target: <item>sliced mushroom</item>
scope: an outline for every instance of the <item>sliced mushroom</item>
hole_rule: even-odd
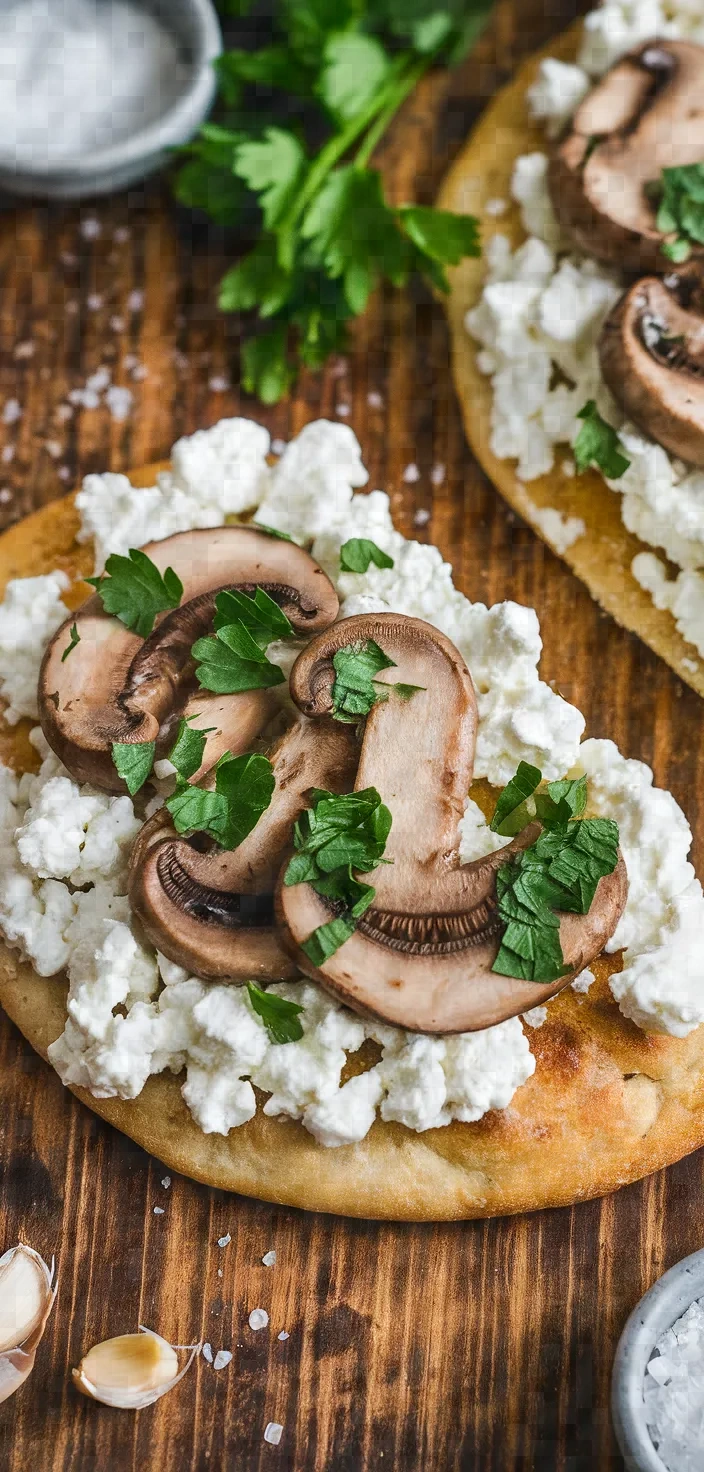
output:
[[[111,760],[111,744],[158,741],[160,756],[195,688],[195,666],[190,653],[194,642],[212,629],[215,596],[226,587],[251,593],[260,586],[281,606],[297,633],[315,633],[328,626],[338,613],[338,598],[328,578],[306,551],[294,544],[247,527],[229,526],[182,533],[142,548],[162,573],[170,565],[184,584],[181,607],[162,616],[146,641],[130,631],[117,619],[105,613],[97,593],[65,621],[49,644],[41,668],[38,693],[41,724],[48,742],[75,778],[118,793],[126,790]],[[265,690],[229,697],[236,706],[223,747],[231,743],[230,731],[251,725],[255,734],[271,712],[271,695]],[[76,622],[80,641],[63,661],[72,623]],[[208,697],[199,692],[193,710],[203,710]]]
[[[159,810],[140,832],[131,855],[128,897],[150,940],[173,961],[204,979],[273,981],[295,977],[297,968],[282,946],[274,925],[273,891],[284,853],[290,844],[293,824],[305,806],[311,789],[319,786],[336,792],[348,790],[355,776],[360,749],[350,728],[330,721],[319,725],[300,719],[283,735],[270,755],[277,781],[271,803],[241,846],[229,852],[197,834],[189,839],[178,836],[165,809]]]
[[[424,622],[389,613],[351,617],[314,640],[295,661],[290,684],[292,696],[309,718],[330,713],[334,655],[341,647],[373,638],[396,664],[386,678],[425,687],[405,702],[394,696],[373,708],[367,719],[355,789],[376,787],[394,819],[384,857],[393,862],[377,867],[371,879],[376,888],[374,904],[358,922],[355,932],[319,970],[311,964],[301,946],[314,930],[332,918],[331,906],[307,884],[287,887],[281,875],[276,894],[277,914],[287,944],[299,967],[355,1009],[409,1029],[435,1034],[483,1029],[545,1001],[566,986],[601,950],[614,931],[627,897],[627,879],[622,857],[613,875],[601,880],[589,915],[562,915],[559,933],[569,974],[545,986],[502,976],[490,970],[498,952],[501,924],[497,910],[495,882],[497,868],[539,836],[539,825],[533,824],[508,846],[488,857],[461,868],[458,855],[458,827],[471,781],[477,728],[476,698],[469,673],[459,652],[446,637]]]
[[[604,380],[629,417],[648,435],[675,455],[698,466],[704,465],[704,281],[699,271],[691,269],[661,279],[656,277],[643,278],[624,294],[604,323],[598,347]]]
[[[618,61],[578,107],[566,138],[552,151],[548,179],[551,197],[559,222],[579,248],[602,261],[629,271],[668,271],[672,263],[660,251],[664,236],[657,228],[657,204],[647,187],[659,181],[663,168],[698,163],[704,158],[704,48],[688,41],[658,40],[649,41]]]

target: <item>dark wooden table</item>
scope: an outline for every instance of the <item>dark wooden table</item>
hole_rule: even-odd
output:
[[[7,1022],[0,1019],[0,1249],[22,1238],[59,1261],[61,1292],[30,1383],[0,1410],[0,1467],[11,1472],[253,1472],[257,1469],[401,1469],[405,1472],[592,1472],[621,1467],[609,1423],[609,1378],[615,1342],[630,1308],[663,1269],[702,1244],[702,1155],[602,1201],[523,1218],[440,1227],[367,1224],[314,1216],[229,1197],[177,1177],[164,1189],[164,1169],[77,1104]],[[615,738],[626,752],[654,764],[657,781],[672,788],[696,830],[704,796],[700,701],[656,658],[599,612],[579,583],[503,505],[466,450],[448,368],[448,341],[442,314],[423,290],[379,297],[359,326],[349,359],[302,381],[295,398],[268,413],[226,384],[236,373],[237,323],[219,318],[211,303],[225,261],[223,242],[173,209],[163,182],[79,209],[9,206],[0,220],[0,404],[15,397],[22,417],[0,425],[0,511],[7,522],[64,493],[87,471],[134,466],[167,454],[174,437],[240,411],[266,421],[274,435],[287,439],[312,417],[346,415],[361,441],[372,484],[389,489],[398,528],[440,544],[467,595],[490,602],[510,596],[538,608],[545,641],[544,676],[585,711],[591,734]],[[382,156],[395,197],[428,200],[478,110],[523,54],[573,18],[571,0],[500,0],[493,29],[449,89],[429,81],[408,106]],[[73,1392],[69,1370],[92,1343],[142,1322],[181,1343],[200,1337],[234,1352],[231,1366],[217,1374],[202,1360],[173,1394],[140,1416],[96,1407]],[[134,394],[131,415],[117,423],[105,407],[60,409],[102,364]],[[270,1313],[270,1329],[250,1331],[247,1315],[259,1305]],[[285,1427],[278,1449],[262,1441],[269,1420]],[[427,528],[415,530],[414,513],[430,510]],[[266,1269],[260,1258],[273,1247],[278,1265]],[[403,481],[409,463],[421,469],[417,482]],[[437,465],[446,466],[440,485],[430,479]]]

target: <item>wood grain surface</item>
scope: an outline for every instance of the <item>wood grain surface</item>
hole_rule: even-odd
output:
[[[0,1021],[0,1249],[22,1238],[59,1262],[60,1294],[30,1382],[0,1410],[0,1467],[6,1472],[236,1472],[401,1469],[405,1472],[592,1472],[621,1467],[608,1420],[609,1377],[615,1342],[630,1308],[665,1267],[702,1244],[702,1155],[603,1201],[529,1217],[454,1226],[409,1227],[349,1222],[278,1209],[221,1194],[176,1177],[164,1187],[164,1169],[77,1104],[5,1020]],[[697,831],[704,808],[701,701],[656,657],[597,610],[582,585],[505,507],[466,450],[448,371],[448,340],[442,314],[424,291],[378,297],[356,332],[353,352],[319,378],[307,376],[292,400],[267,413],[224,383],[236,374],[237,323],[218,319],[211,301],[225,258],[222,239],[174,209],[161,182],[79,210],[8,205],[0,218],[0,406],[17,399],[22,417],[0,407],[0,511],[6,523],[59,495],[87,471],[126,467],[166,455],[175,436],[239,411],[257,416],[284,440],[318,415],[346,417],[361,440],[372,483],[389,489],[399,529],[440,544],[467,595],[490,602],[510,596],[538,608],[545,642],[543,675],[585,711],[592,735],[614,737],[627,753],[652,763],[658,783],[671,787]],[[382,156],[395,198],[428,200],[485,99],[509,76],[518,58],[574,18],[571,0],[500,0],[493,28],[470,61],[449,83],[430,79],[407,107]],[[139,1416],[100,1408],[75,1394],[68,1370],[96,1339],[136,1328],[140,1322],[183,1344],[200,1337],[234,1353],[230,1367],[217,1373],[202,1360],[171,1395]],[[69,402],[103,364],[134,395],[130,415],[117,423],[107,408]],[[270,1327],[254,1333],[247,1318],[255,1306],[268,1310]],[[285,1426],[278,1448],[262,1441],[268,1420]],[[697,840],[694,859],[704,871],[704,845]],[[276,1267],[260,1264],[273,1247]]]

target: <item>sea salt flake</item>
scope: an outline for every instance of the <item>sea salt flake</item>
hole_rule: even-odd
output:
[[[164,1214],[164,1208],[156,1205],[153,1209],[153,1213],[156,1215],[160,1215]]]
[[[269,1422],[266,1427],[264,1433],[264,1439],[268,1444],[277,1445],[280,1443],[283,1432],[283,1425],[279,1423]]]
[[[162,1179],[161,1184],[164,1189],[168,1189],[171,1185],[171,1177],[167,1175]]]
[[[19,402],[16,398],[9,398],[6,402],[3,409],[1,418],[3,423],[7,425],[11,425],[17,422],[22,416],[22,409]]]
[[[446,467],[444,463],[438,462],[432,466],[430,476],[431,482],[434,486],[438,486],[442,484],[445,478],[446,472]]]
[[[205,1342],[202,1347],[202,1351],[203,1357],[211,1366],[213,1362],[213,1353],[212,1348],[209,1342]]]
[[[228,1233],[217,1240],[217,1245],[222,1248],[226,1247],[231,1241],[231,1234]]]
[[[0,490],[0,504],[6,504],[11,501],[13,493],[9,488],[5,487]]]
[[[255,1308],[250,1313],[248,1322],[251,1329],[257,1331],[266,1327],[269,1322],[269,1315],[263,1308]]]
[[[414,525],[419,528],[425,527],[429,522],[431,518],[431,512],[426,508],[419,508],[414,515]]]
[[[262,1258],[262,1264],[268,1267],[272,1267],[276,1265],[276,1261],[277,1259],[275,1250],[269,1250]]]
[[[87,240],[95,240],[102,234],[102,225],[95,217],[87,217],[81,221],[80,228],[81,235]]]
[[[86,300],[87,306],[90,311],[97,311],[102,308],[104,299],[102,295],[98,293],[90,293]]]
[[[384,401],[382,395],[377,391],[370,391],[367,395],[367,403],[369,407],[379,410],[384,407]]]
[[[284,1341],[288,1340],[290,1336],[288,1332],[284,1330],[282,1330],[277,1337],[279,1341]]]
[[[336,407],[335,411],[337,415],[344,418],[349,417],[351,410],[351,406],[346,403],[339,403]]]
[[[232,1352],[228,1350],[219,1350],[216,1354],[213,1363],[213,1367],[215,1371],[225,1368],[231,1361],[233,1357]]]
[[[420,478],[420,471],[416,463],[411,463],[405,467],[402,477],[403,481],[408,484],[416,483]]]
[[[144,303],[144,291],[136,289],[130,292],[127,299],[127,309],[133,313],[138,313],[143,309]]]

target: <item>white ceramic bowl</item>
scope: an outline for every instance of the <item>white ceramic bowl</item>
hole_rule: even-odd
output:
[[[682,1316],[693,1300],[704,1297],[704,1250],[699,1250],[677,1264],[662,1276],[637,1305],[626,1324],[617,1347],[612,1376],[612,1411],[615,1431],[628,1472],[668,1472],[653,1445],[647,1428],[643,1398],[644,1373],[658,1339]]]
[[[222,49],[222,35],[212,0],[138,0],[143,8],[151,10],[176,37],[182,55],[187,62],[182,92],[155,122],[110,147],[60,162],[43,170],[30,169],[3,149],[0,137],[0,188],[16,194],[69,200],[108,193],[135,183],[155,171],[166,162],[170,149],[192,137],[209,112],[215,94],[216,82],[212,62]]]

